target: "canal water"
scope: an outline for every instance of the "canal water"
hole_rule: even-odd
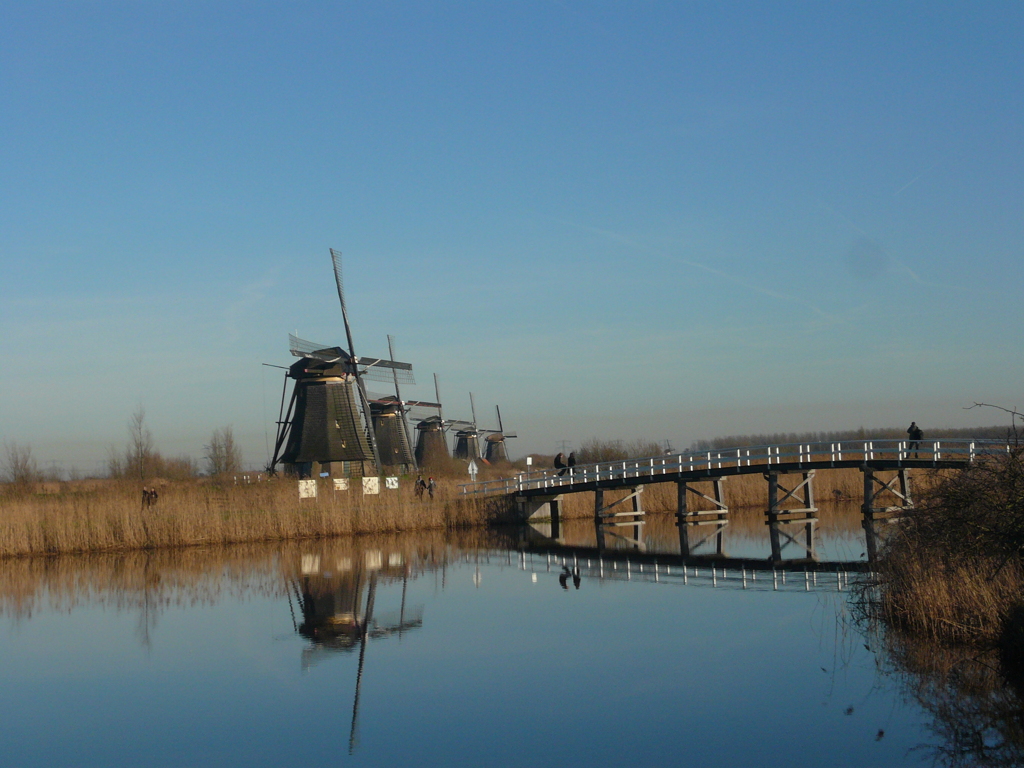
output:
[[[947,763],[950,740],[942,708],[930,706],[952,690],[943,680],[907,670],[906,653],[897,661],[893,644],[858,621],[849,599],[861,573],[804,574],[801,568],[766,570],[631,561],[622,549],[602,558],[535,550],[542,531],[431,533],[258,546],[19,560],[0,563],[0,738],[4,766],[145,766],[363,765],[600,766],[678,764],[701,766],[875,766]],[[823,515],[817,543],[821,560],[863,560],[855,511]],[[728,532],[727,554],[766,558],[767,536],[760,518]],[[652,520],[645,533],[649,551],[680,552],[671,519]],[[566,526],[565,539],[593,547],[594,529],[583,523]]]

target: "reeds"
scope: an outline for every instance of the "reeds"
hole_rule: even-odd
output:
[[[454,481],[440,480],[435,500],[415,498],[409,481],[397,490],[381,490],[379,495],[363,495],[357,481],[349,491],[336,491],[326,482],[321,482],[317,498],[299,500],[295,481],[283,478],[241,486],[190,482],[163,485],[156,505],[143,508],[140,488],[134,484],[112,481],[91,484],[92,490],[78,490],[75,484],[65,484],[61,493],[47,495],[10,492],[0,498],[0,556],[116,551],[244,542],[274,541],[408,530],[447,529],[485,524],[494,516],[495,500],[458,497]]]
[[[996,643],[1005,632],[1009,618],[1019,611],[1024,593],[1024,468],[1020,450],[1002,457],[990,457],[961,471],[944,474],[912,513],[906,515],[882,549],[878,569],[879,582],[875,609],[886,624],[915,635],[956,643],[968,642],[986,645]]]

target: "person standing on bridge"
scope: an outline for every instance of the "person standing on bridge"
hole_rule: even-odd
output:
[[[573,472],[573,468],[576,464],[576,459],[574,450],[569,455],[567,460],[567,464],[569,475],[572,476]]]
[[[913,420],[907,431],[909,439],[907,454],[908,459],[909,457],[910,451],[914,451],[914,458],[918,458],[919,443],[923,437],[923,433]]]

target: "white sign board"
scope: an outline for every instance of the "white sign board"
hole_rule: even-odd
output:
[[[317,481],[314,479],[304,479],[298,481],[298,490],[300,499],[315,498],[317,497]]]
[[[333,480],[333,486],[335,491],[345,491],[349,490],[349,480],[346,478],[337,478]]]
[[[468,471],[470,478],[474,483],[478,474],[479,469],[476,463],[474,458],[474,460],[471,460],[468,466]]]
[[[397,490],[399,487],[399,478],[396,476],[389,476],[385,478],[385,485],[386,489],[391,490]]]
[[[526,459],[526,464],[528,467],[533,465],[533,457],[531,456],[527,456]]]
[[[366,495],[379,494],[380,490],[380,486],[379,477],[364,477],[362,480],[362,484],[363,494]]]

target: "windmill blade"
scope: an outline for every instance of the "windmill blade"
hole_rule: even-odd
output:
[[[498,422],[498,433],[503,435],[503,437],[508,438],[516,438],[517,434],[513,432],[504,432],[499,406],[495,405],[496,410]]]
[[[348,355],[340,347],[325,345],[310,341],[289,333],[289,349],[292,355],[298,357],[303,357],[321,360],[327,362],[335,362],[343,359],[347,359]]]
[[[412,365],[408,363],[369,357],[364,357],[358,359],[359,375],[370,381],[392,383],[396,381],[402,384],[415,385]]]
[[[381,472],[382,466],[368,401],[361,373],[357,366],[355,374],[356,384],[361,397],[365,422],[365,427],[372,451],[377,473]],[[354,348],[344,295],[341,262],[341,254],[332,248],[330,250],[338,294],[341,305],[346,335],[349,347],[349,354],[352,360],[358,361]]]
[[[342,310],[343,318],[350,355],[355,357],[352,335],[347,313],[347,306],[345,301],[342,272],[341,253],[332,248],[330,250],[338,295]]]
[[[442,406],[440,405],[442,401],[440,397],[439,390],[438,376],[435,371],[434,376],[435,391],[435,395],[438,405],[438,416],[443,420]]]
[[[359,358],[359,375],[371,381],[386,383],[391,383],[397,378],[400,383],[412,385],[416,384],[412,364],[371,357]],[[331,347],[306,340],[289,333],[289,350],[295,357],[315,359],[330,363],[349,360],[348,352],[339,347]]]
[[[440,403],[415,400],[407,400],[405,402],[406,406],[436,409],[440,409],[441,407]]]

